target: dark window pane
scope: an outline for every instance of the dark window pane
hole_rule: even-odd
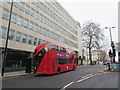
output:
[[[15,31],[11,30],[9,32],[9,40],[14,40],[14,32]]]

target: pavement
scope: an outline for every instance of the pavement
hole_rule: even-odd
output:
[[[14,76],[25,75],[30,73],[25,73],[25,71],[16,71],[14,72],[10,72],[4,73],[4,76],[3,77],[1,76],[0,78],[12,77]]]

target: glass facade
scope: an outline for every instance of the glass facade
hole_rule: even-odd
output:
[[[35,29],[35,31],[37,31],[42,34],[46,36],[54,39],[60,41],[69,45],[73,46],[77,48],[77,47],[78,46],[69,40],[67,40],[67,39],[60,36],[56,34],[55,33],[48,30],[44,28],[40,27],[41,28],[37,28],[38,30]],[[3,34],[2,35],[4,39],[5,37],[4,33],[5,34],[4,32],[6,31],[6,29],[5,31],[6,27],[3,27],[2,30]],[[12,36],[13,37],[14,37],[13,34],[14,36],[15,34],[11,31],[10,31],[13,35]],[[17,36],[16,34],[17,38],[16,39],[18,40],[15,40],[19,42],[18,38],[18,34]],[[33,30],[34,27],[29,27]],[[14,31],[16,31],[15,29]],[[31,24],[32,26],[32,23]],[[23,34],[24,34],[24,33],[23,32]],[[11,40],[11,39],[10,38],[10,40]],[[12,38],[12,40],[13,40],[13,39]],[[75,45],[76,45],[76,46],[75,46]]]
[[[78,47],[78,36],[77,38],[78,32],[76,28],[77,25],[75,20],[62,8],[58,2],[17,2],[17,0],[14,0],[13,6],[13,10],[11,18],[11,25],[9,35],[9,40],[15,43],[17,42],[17,44],[24,44],[23,46],[25,45],[32,46],[34,47],[43,43],[53,42],[54,43],[56,41],[68,46],[72,47],[77,49]],[[3,7],[1,7],[2,13],[1,12],[2,17],[1,17],[4,23],[3,25],[0,25],[0,32],[2,32],[1,38],[5,40],[7,35],[6,36],[7,30],[7,25],[10,13],[10,9],[9,7],[11,3],[7,1]],[[24,59],[26,58],[21,58],[21,60],[16,61],[14,61],[18,59],[16,58],[12,60],[14,63],[18,63],[19,64],[17,67],[21,66],[25,66],[22,64]],[[17,66],[13,65],[9,67],[15,67]],[[4,6],[7,5],[7,7]],[[9,61],[8,61],[9,63],[11,62]]]
[[[40,32],[44,32],[41,34],[47,35],[45,36],[50,36],[52,38],[56,37],[55,40],[58,36],[59,37],[58,40],[62,42],[72,46],[73,47],[78,48],[78,45],[73,42],[72,42],[68,40],[65,40],[67,39],[55,34],[46,28],[43,27],[39,25],[38,24],[28,20],[29,19],[24,18],[21,16],[14,13],[12,15],[11,21],[15,23],[16,23],[16,20],[18,25],[22,25],[27,28],[29,27],[30,30],[33,30],[38,32],[43,29],[44,30]],[[70,33],[62,27],[55,23],[51,20],[39,13],[33,9],[31,7],[30,12],[31,12],[30,15],[38,20],[39,20],[45,24],[49,26],[55,30],[56,30],[68,37],[74,40],[74,41],[78,41],[76,37],[76,35],[75,36]],[[65,21],[61,21],[60,17],[59,17],[53,14],[56,14],[54,13],[51,11],[51,12],[50,16],[58,22],[65,26],[65,27],[74,33],[74,34],[77,34],[75,30],[71,30],[71,29],[70,25],[65,25],[67,24],[63,23]],[[9,16],[9,10],[8,10],[4,8],[3,9],[3,15],[2,15],[4,19],[8,20]],[[44,12],[49,13],[45,11],[44,10],[46,9],[42,9]],[[26,12],[26,9],[23,9],[24,12]],[[44,4],[43,7],[44,8],[45,8]],[[44,3],[39,2],[42,4]],[[26,5],[25,2],[24,5]],[[49,34],[51,35],[48,35]],[[62,39],[59,39],[60,38]]]

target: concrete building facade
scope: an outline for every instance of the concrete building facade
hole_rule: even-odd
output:
[[[91,52],[92,58],[92,60],[94,64],[99,64],[100,62],[103,63],[107,61],[110,61],[110,59],[108,55],[105,51],[99,50],[94,50]],[[86,56],[86,60],[85,61],[88,65],[90,63],[89,58],[89,54],[87,52]]]
[[[81,41],[81,28],[79,22],[78,22],[72,18],[70,14],[61,6],[59,2],[55,1],[52,1],[36,0],[33,2],[23,2],[20,0],[14,0],[13,5],[11,20],[10,30],[9,35],[8,47],[7,66],[10,67],[24,67],[25,65],[26,60],[28,56],[32,55],[36,46],[41,44],[44,43],[54,43],[70,48],[77,50],[81,53],[82,52]],[[0,48],[3,52],[5,47],[7,34],[8,24],[10,13],[11,2],[1,2],[0,7],[0,12],[1,14],[0,19],[1,23],[0,24],[0,42],[1,40],[2,44],[0,44]]]

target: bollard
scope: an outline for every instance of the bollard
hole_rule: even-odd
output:
[[[106,70],[112,70],[110,68],[110,64],[108,62],[106,65]]]
[[[109,68],[107,64],[106,65],[106,70],[110,69]]]

